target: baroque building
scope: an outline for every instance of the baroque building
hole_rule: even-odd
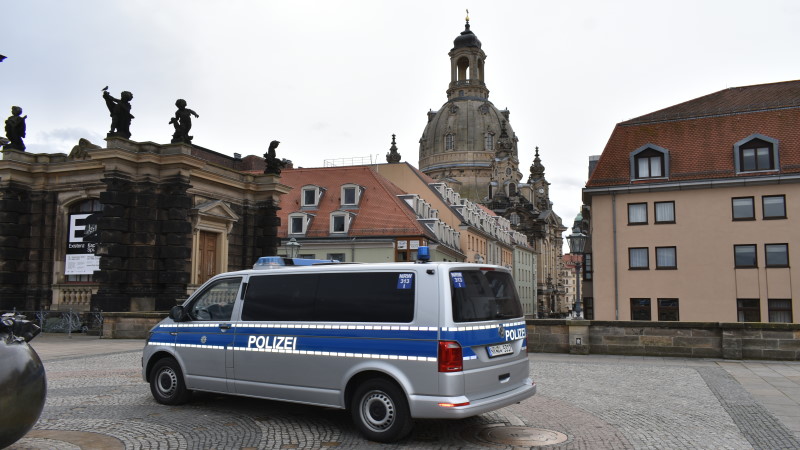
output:
[[[508,110],[500,110],[490,101],[486,80],[485,61],[487,57],[477,36],[472,32],[468,17],[464,31],[456,38],[449,53],[451,70],[446,102],[436,111],[428,111],[428,120],[419,143],[419,170],[440,183],[445,183],[463,199],[482,205],[496,215],[509,221],[513,229],[525,235],[536,256],[537,317],[561,317],[568,308],[560,273],[562,250],[562,234],[566,229],[553,209],[549,196],[549,184],[546,179],[538,148],[527,181],[523,180],[518,153],[518,139],[510,123]]]

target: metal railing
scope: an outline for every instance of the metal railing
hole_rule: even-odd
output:
[[[35,321],[42,330],[43,333],[65,333],[69,335],[72,333],[80,333],[100,335],[102,333],[103,319],[103,313],[101,310],[89,311],[74,311],[71,309],[63,311],[48,310],[26,311],[19,311],[14,308],[10,311],[3,311],[25,316],[28,320]]]

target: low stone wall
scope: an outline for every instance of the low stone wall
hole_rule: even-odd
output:
[[[707,357],[715,358],[738,359],[800,360],[800,324],[766,323],[669,322],[559,320],[537,320],[527,320],[528,351],[556,353],[627,355],[646,356]]]
[[[168,316],[168,312],[103,312],[103,323],[102,338],[115,339],[146,339],[151,328],[159,322]]]

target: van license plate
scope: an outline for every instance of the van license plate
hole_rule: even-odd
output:
[[[488,346],[487,349],[489,357],[493,357],[498,356],[505,355],[513,353],[512,345],[508,344],[497,344],[499,345]]]

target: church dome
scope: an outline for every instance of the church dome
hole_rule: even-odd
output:
[[[465,24],[465,29],[454,41],[454,45],[453,50],[467,47],[474,47],[481,48],[481,42],[477,37],[470,29],[469,21]]]

